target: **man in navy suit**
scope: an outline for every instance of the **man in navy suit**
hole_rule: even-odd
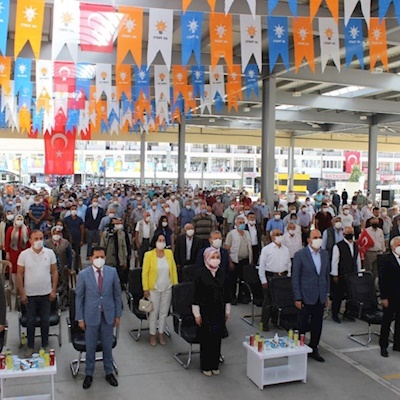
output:
[[[76,290],[76,319],[79,323],[79,327],[85,331],[86,351],[86,375],[83,385],[84,390],[91,387],[95,365],[95,356],[97,344],[100,338],[103,351],[103,362],[106,375],[106,380],[113,386],[118,386],[118,382],[113,374],[113,358],[112,354],[113,336],[113,328],[119,325],[122,310],[121,291],[120,283],[117,272],[115,268],[104,265],[106,256],[104,247],[95,246],[91,257],[92,265],[82,270],[78,276],[78,280]]]
[[[294,255],[292,271],[292,283],[295,302],[295,306],[303,312],[300,330],[301,335],[306,333],[309,318],[311,315],[311,337],[309,345],[314,351],[309,356],[320,362],[325,362],[324,358],[320,356],[318,349],[322,328],[324,307],[329,305],[330,281],[330,266],[329,255],[327,251],[321,249],[322,241],[322,233],[318,230],[311,230],[310,236],[307,240],[308,245]]]

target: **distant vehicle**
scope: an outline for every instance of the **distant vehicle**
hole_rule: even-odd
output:
[[[35,191],[39,192],[43,189],[46,190],[49,195],[51,194],[51,190],[50,186],[45,183],[31,183],[30,186],[31,188],[37,190]]]
[[[3,192],[5,188],[9,185],[15,186],[14,187],[14,188],[23,193],[27,193],[28,192],[29,194],[34,195],[38,193],[36,189],[28,187],[29,186],[24,185],[19,183],[19,181],[8,181],[10,182],[2,183],[0,185],[0,191]]]

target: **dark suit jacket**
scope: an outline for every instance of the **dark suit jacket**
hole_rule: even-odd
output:
[[[175,244],[174,258],[175,258],[176,265],[182,268],[185,265],[191,265],[196,263],[197,256],[199,252],[202,247],[202,242],[197,236],[193,236],[193,241],[191,249],[191,254],[190,261],[186,261],[186,234],[182,234],[176,239]]]
[[[321,249],[321,270],[319,276],[317,273],[315,264],[311,255],[309,245],[295,253],[293,261],[292,274],[292,282],[294,298],[297,302],[301,300],[304,304],[313,305],[318,302],[325,303],[328,295],[330,294],[330,266],[329,255],[327,251]]]
[[[400,288],[400,267],[396,259],[396,256],[391,252],[386,254],[385,254],[378,258],[379,283],[380,289],[381,299],[388,299],[390,304],[395,304],[400,305],[399,286]]]
[[[261,239],[262,235],[260,226],[258,225],[260,224],[256,224],[255,226],[257,231],[258,245],[261,249]],[[247,223],[246,226],[245,230],[249,231],[249,226]]]
[[[390,232],[389,237],[389,244],[392,239],[393,238],[397,236],[400,236],[400,229],[397,225],[397,222]]]
[[[102,218],[104,217],[105,213],[103,208],[99,206],[97,215],[96,219],[93,218],[92,211],[92,206],[89,206],[86,211],[85,220],[85,228],[89,230],[97,230],[100,224]]]

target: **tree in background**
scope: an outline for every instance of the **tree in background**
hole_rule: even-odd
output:
[[[352,171],[349,178],[349,182],[359,182],[360,177],[364,174],[363,173],[361,170],[360,165],[356,164],[355,163],[352,167]]]

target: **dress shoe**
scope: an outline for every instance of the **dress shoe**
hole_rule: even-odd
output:
[[[389,355],[388,352],[386,348],[381,348],[381,356],[386,358],[390,356]]]
[[[149,341],[151,346],[154,346],[152,347],[156,346],[156,336],[154,335],[150,335],[150,339]]]
[[[345,319],[351,322],[355,322],[356,320],[353,316],[346,312],[343,315],[343,319]]]
[[[309,354],[309,357],[314,359],[315,360],[319,362],[325,362],[325,359],[320,355],[318,351],[313,351],[313,352]]]
[[[113,374],[108,374],[110,375],[106,375],[106,379],[108,383],[112,386],[116,387],[118,386],[118,382]]]
[[[163,346],[167,345],[166,344],[166,342],[164,338],[164,334],[163,333],[159,333],[159,343]]]
[[[217,370],[213,370],[211,371],[213,375],[220,375],[220,371],[218,368]]]
[[[265,332],[269,332],[270,330],[269,326],[267,325],[263,325],[263,329],[261,329]]]
[[[393,347],[393,351],[395,351],[400,352],[400,347],[394,346]]]
[[[334,320],[335,322],[340,324],[341,322],[341,321],[337,315],[332,315],[333,322]]]
[[[238,303],[237,299],[232,299],[231,304],[231,305],[236,306]]]
[[[93,380],[92,376],[86,376],[83,383],[83,389],[87,389],[90,388]]]
[[[210,371],[206,371],[204,370],[202,371],[203,375],[204,375],[208,377],[211,377],[212,376],[212,372]]]

